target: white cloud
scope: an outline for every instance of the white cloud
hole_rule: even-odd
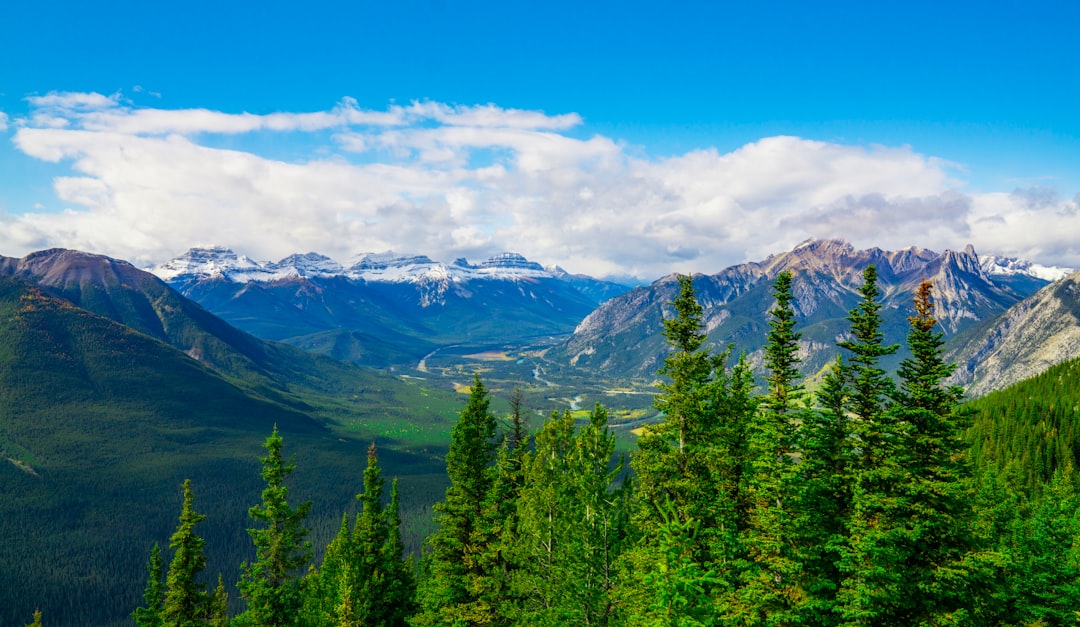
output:
[[[0,132],[6,132],[8,128],[8,115],[4,112],[0,111]]]
[[[1080,266],[1078,202],[1039,190],[989,195],[965,195],[951,165],[907,147],[853,146],[788,137],[768,137],[727,153],[708,148],[664,159],[643,158],[642,151],[601,135],[581,140],[564,132],[581,124],[578,114],[553,115],[486,105],[467,107],[425,102],[370,112],[348,98],[324,112],[235,115],[206,109],[171,110],[134,107],[115,95],[58,93],[32,98],[30,116],[16,122],[15,145],[32,158],[69,164],[71,173],[54,181],[55,194],[71,209],[58,213],[33,212],[0,219],[0,241],[9,256],[49,245],[79,248],[149,264],[176,254],[193,245],[221,243],[263,260],[314,250],[344,260],[360,252],[391,249],[449,260],[462,256],[474,259],[511,249],[539,261],[597,275],[630,273],[649,279],[673,271],[714,272],[730,264],[786,249],[807,237],[845,237],[858,246],[957,248],[973,242],[981,251],[1027,256],[1048,263]],[[305,133],[305,144],[318,146],[302,157],[283,162],[242,148],[245,133]],[[215,135],[233,136],[224,150],[206,138]]]

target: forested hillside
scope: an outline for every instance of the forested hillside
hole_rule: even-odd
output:
[[[200,572],[206,563],[180,560],[186,542],[200,552],[188,485],[167,569],[169,551],[149,553],[151,568],[138,624],[455,625],[1074,625],[1080,601],[1080,504],[1075,475],[1076,361],[1064,364],[1025,384],[962,407],[962,390],[944,383],[955,367],[944,362],[930,282],[917,288],[907,338],[908,353],[893,380],[879,364],[900,347],[882,344],[882,306],[873,265],[865,271],[860,303],[849,313],[850,331],[820,388],[811,393],[801,383],[790,273],[781,273],[775,282],[765,355],[766,384],[758,391],[747,361],[708,350],[692,282],[684,276],[663,332],[672,349],[660,372],[666,381],[655,401],[665,420],[644,430],[627,464],[616,453],[605,410],[597,405],[582,422],[558,413],[529,435],[516,402],[502,429],[479,378],[454,428],[445,466],[451,483],[435,509],[435,527],[415,572],[402,552],[398,490],[386,501],[376,450],[370,450],[359,514],[342,518],[341,530],[316,566],[302,530],[306,505],[289,504],[278,434],[266,440],[263,504],[250,511],[258,562],[244,567],[239,583],[243,609],[230,619],[221,588]]]

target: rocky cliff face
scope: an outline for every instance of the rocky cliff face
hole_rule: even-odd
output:
[[[835,342],[848,330],[847,313],[856,305],[864,269],[872,263],[877,269],[886,312],[885,332],[887,341],[903,344],[907,327],[906,319],[915,288],[924,278],[931,281],[942,327],[951,336],[982,321],[995,317],[1027,295],[999,282],[985,272],[973,247],[958,251],[936,252],[914,247],[898,251],[857,250],[847,242],[836,240],[809,240],[790,250],[761,261],[735,265],[712,275],[694,275],[697,295],[705,310],[704,321],[711,342],[719,348],[730,344],[754,358],[766,339],[769,309],[773,306],[771,284],[782,271],[793,273],[794,306],[804,339],[804,370],[809,374],[818,371],[835,353]],[[596,368],[607,373],[651,378],[666,351],[661,320],[672,313],[667,305],[674,297],[678,286],[674,275],[609,300],[581,322],[570,339],[554,355],[574,365]]]
[[[966,336],[962,347],[950,353],[949,358],[959,365],[952,382],[966,386],[969,396],[979,396],[1033,376],[1060,362],[1080,356],[1080,271],[1045,287],[1012,307],[1002,315],[985,325],[979,327]]]

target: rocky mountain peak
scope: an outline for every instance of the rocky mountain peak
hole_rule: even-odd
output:
[[[221,246],[191,248],[183,254],[154,268],[151,272],[166,281],[178,280],[184,277],[201,275],[219,277],[235,270],[252,270],[261,268],[260,264],[245,256],[239,255],[229,248]]]
[[[266,263],[266,269],[294,273],[299,276],[326,275],[340,274],[343,269],[340,264],[328,257],[314,252],[303,254],[293,254],[275,263]]]
[[[529,261],[523,256],[519,254],[510,252],[505,252],[494,256],[483,262],[478,267],[482,269],[503,269],[524,270],[546,272],[542,265],[538,263]]]

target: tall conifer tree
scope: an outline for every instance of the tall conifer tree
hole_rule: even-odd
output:
[[[481,556],[491,538],[484,524],[485,508],[495,475],[493,467],[497,454],[496,421],[489,409],[490,399],[480,379],[476,375],[467,404],[452,431],[451,443],[447,456],[447,471],[451,484],[447,489],[444,501],[435,505],[437,530],[428,540],[429,551],[418,591],[419,612],[412,620],[414,625],[422,626],[482,624],[490,618],[492,610],[481,597],[480,579],[486,575]]]
[[[849,313],[852,339],[838,343],[849,352],[844,366],[849,386],[847,400],[858,453],[851,466],[852,503],[847,525],[847,539],[841,550],[840,570],[842,579],[839,591],[837,608],[845,625],[902,624],[913,600],[905,595],[903,564],[908,550],[899,521],[905,511],[901,488],[904,472],[900,458],[902,435],[896,413],[887,410],[895,387],[880,364],[881,358],[896,352],[899,346],[883,344],[881,307],[876,268],[872,264],[864,270],[860,304]]]
[[[148,580],[143,594],[144,606],[136,609],[131,615],[139,627],[162,627],[162,609],[165,593],[163,578],[163,569],[159,546],[156,542],[152,548],[147,568],[148,572]]]
[[[966,564],[974,547],[972,500],[972,479],[965,457],[967,447],[960,437],[965,421],[958,405],[963,389],[944,383],[956,366],[943,361],[943,333],[936,330],[931,284],[924,279],[917,290],[914,299],[915,315],[909,318],[910,327],[907,342],[911,355],[902,362],[898,371],[901,381],[895,410],[902,449],[897,453],[904,472],[903,501],[907,511],[903,518],[910,555],[902,564],[908,597],[915,599],[911,620],[926,624],[938,623],[946,619],[959,620],[969,612],[972,596]]]
[[[679,276],[679,292],[671,303],[674,316],[664,321],[665,336],[672,349],[659,373],[671,380],[662,384],[654,404],[663,414],[664,422],[649,426],[638,442],[638,451],[633,460],[635,475],[635,524],[642,536],[627,557],[634,580],[624,581],[624,604],[628,612],[644,621],[660,620],[652,603],[658,591],[649,587],[664,580],[648,573],[668,568],[666,547],[677,546],[687,553],[678,559],[690,559],[685,572],[712,573],[700,583],[706,586],[705,597],[716,599],[716,605],[707,612],[726,613],[738,584],[738,566],[745,557],[740,538],[748,511],[743,478],[746,468],[746,424],[754,408],[749,392],[752,382],[748,365],[742,359],[729,375],[725,370],[726,352],[716,356],[705,346],[704,311],[697,299],[691,276]],[[692,533],[693,537],[681,539],[670,537],[670,533]]]
[[[749,432],[750,448],[747,487],[751,507],[744,541],[750,561],[749,567],[743,574],[744,583],[737,609],[743,621],[751,625],[791,624],[804,597],[800,575],[801,568],[796,553],[797,475],[794,463],[796,423],[804,419],[801,405],[802,387],[799,383],[798,333],[794,331],[795,319],[792,289],[792,274],[782,271],[774,283],[775,306],[770,312],[770,330],[765,351],[768,391],[750,422]]]
[[[195,526],[207,517],[194,511],[194,497],[189,479],[183,482],[183,503],[178,526],[170,540],[169,546],[173,553],[166,579],[166,589],[161,616],[163,627],[193,627],[207,625],[210,598],[203,583],[199,582],[199,576],[207,564],[204,552],[205,542],[195,531]]]
[[[288,504],[288,488],[284,483],[294,469],[296,464],[285,462],[282,452],[283,441],[276,427],[264,443],[267,455],[261,459],[263,465],[262,478],[267,483],[262,493],[262,504],[249,508],[249,515],[259,526],[247,529],[256,547],[256,562],[242,565],[242,575],[238,586],[248,606],[247,610],[238,620],[243,624],[258,625],[262,627],[278,627],[296,624],[303,601],[299,571],[312,557],[311,543],[306,540],[307,530],[303,524],[312,502],[303,503],[294,508]]]

